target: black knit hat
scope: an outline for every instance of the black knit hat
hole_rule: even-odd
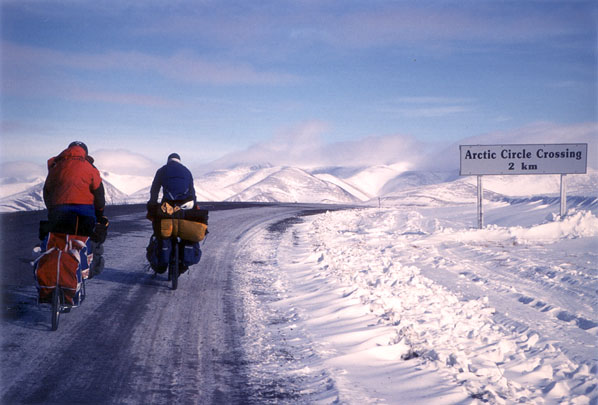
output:
[[[168,160],[174,159],[181,160],[180,155],[176,153],[172,153],[168,156]]]
[[[74,146],[78,146],[84,149],[86,156],[88,153],[88,149],[86,145],[82,142],[78,141],[74,141],[69,144],[68,148],[70,148]]]

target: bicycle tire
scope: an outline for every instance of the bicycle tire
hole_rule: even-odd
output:
[[[85,279],[82,279],[81,293],[81,297],[80,302],[81,303],[84,301],[86,294]]]
[[[178,288],[179,265],[179,247],[178,240],[175,238],[173,241],[173,249],[174,259],[171,263],[171,275],[172,289],[175,290]]]
[[[51,330],[55,332],[58,328],[60,316],[60,293],[59,288],[57,285],[52,294],[51,319]]]

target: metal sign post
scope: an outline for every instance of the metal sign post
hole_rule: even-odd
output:
[[[482,202],[483,196],[482,175],[506,175],[561,174],[560,200],[560,214],[562,218],[566,213],[566,174],[587,174],[587,142],[578,144],[526,144],[504,145],[460,145],[460,176],[477,175],[478,228],[483,228],[483,211]]]
[[[565,180],[566,174],[561,174],[560,179],[561,180],[560,185],[560,217],[564,217],[566,213],[566,185]]]
[[[482,203],[483,199],[483,195],[482,176],[478,174],[477,179],[477,206],[478,228],[481,229],[483,228],[483,207]]]

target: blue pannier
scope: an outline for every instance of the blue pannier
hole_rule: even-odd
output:
[[[181,249],[179,253],[182,259],[182,264],[185,266],[191,266],[200,262],[202,252],[200,248],[199,242],[182,241],[180,245]]]
[[[146,257],[152,269],[158,273],[163,273],[167,270],[171,254],[172,244],[171,239],[162,239],[158,238],[154,235],[152,235],[147,249]]]

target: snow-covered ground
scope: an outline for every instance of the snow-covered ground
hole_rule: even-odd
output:
[[[244,195],[243,201],[330,202],[363,201],[364,208],[286,219],[257,220],[254,228],[234,240],[244,244],[235,257],[245,325],[243,346],[248,357],[249,381],[263,399],[272,398],[272,403],[288,402],[365,404],[369,403],[447,404],[466,403],[598,404],[598,171],[588,168],[588,174],[567,176],[568,212],[564,218],[559,218],[559,176],[484,176],[485,228],[476,230],[476,177],[457,177],[452,173],[394,172],[396,168],[379,166],[357,170],[323,169],[311,172],[290,168],[261,166],[212,173],[199,180],[197,190],[203,199],[221,199]],[[11,178],[0,185],[0,210],[16,211],[42,208],[41,184],[37,178],[21,184]],[[110,200],[115,203],[145,201],[149,189],[133,192],[149,182],[150,178],[104,174]],[[364,201],[380,192],[380,198]]]
[[[595,199],[583,199],[562,218],[558,217],[558,201],[547,204],[546,199],[485,202],[486,228],[476,230],[476,205],[456,199],[439,203],[439,198],[419,199],[419,204],[412,204],[413,196],[392,199],[393,206],[332,212],[299,218],[256,233],[237,260],[238,266],[246,270],[247,306],[247,341],[254,343],[254,382],[267,381],[274,392],[284,392],[292,403],[293,394],[317,403],[365,403],[452,404],[459,403],[594,404],[598,402],[598,222]],[[436,194],[450,195],[448,187],[436,185]]]

